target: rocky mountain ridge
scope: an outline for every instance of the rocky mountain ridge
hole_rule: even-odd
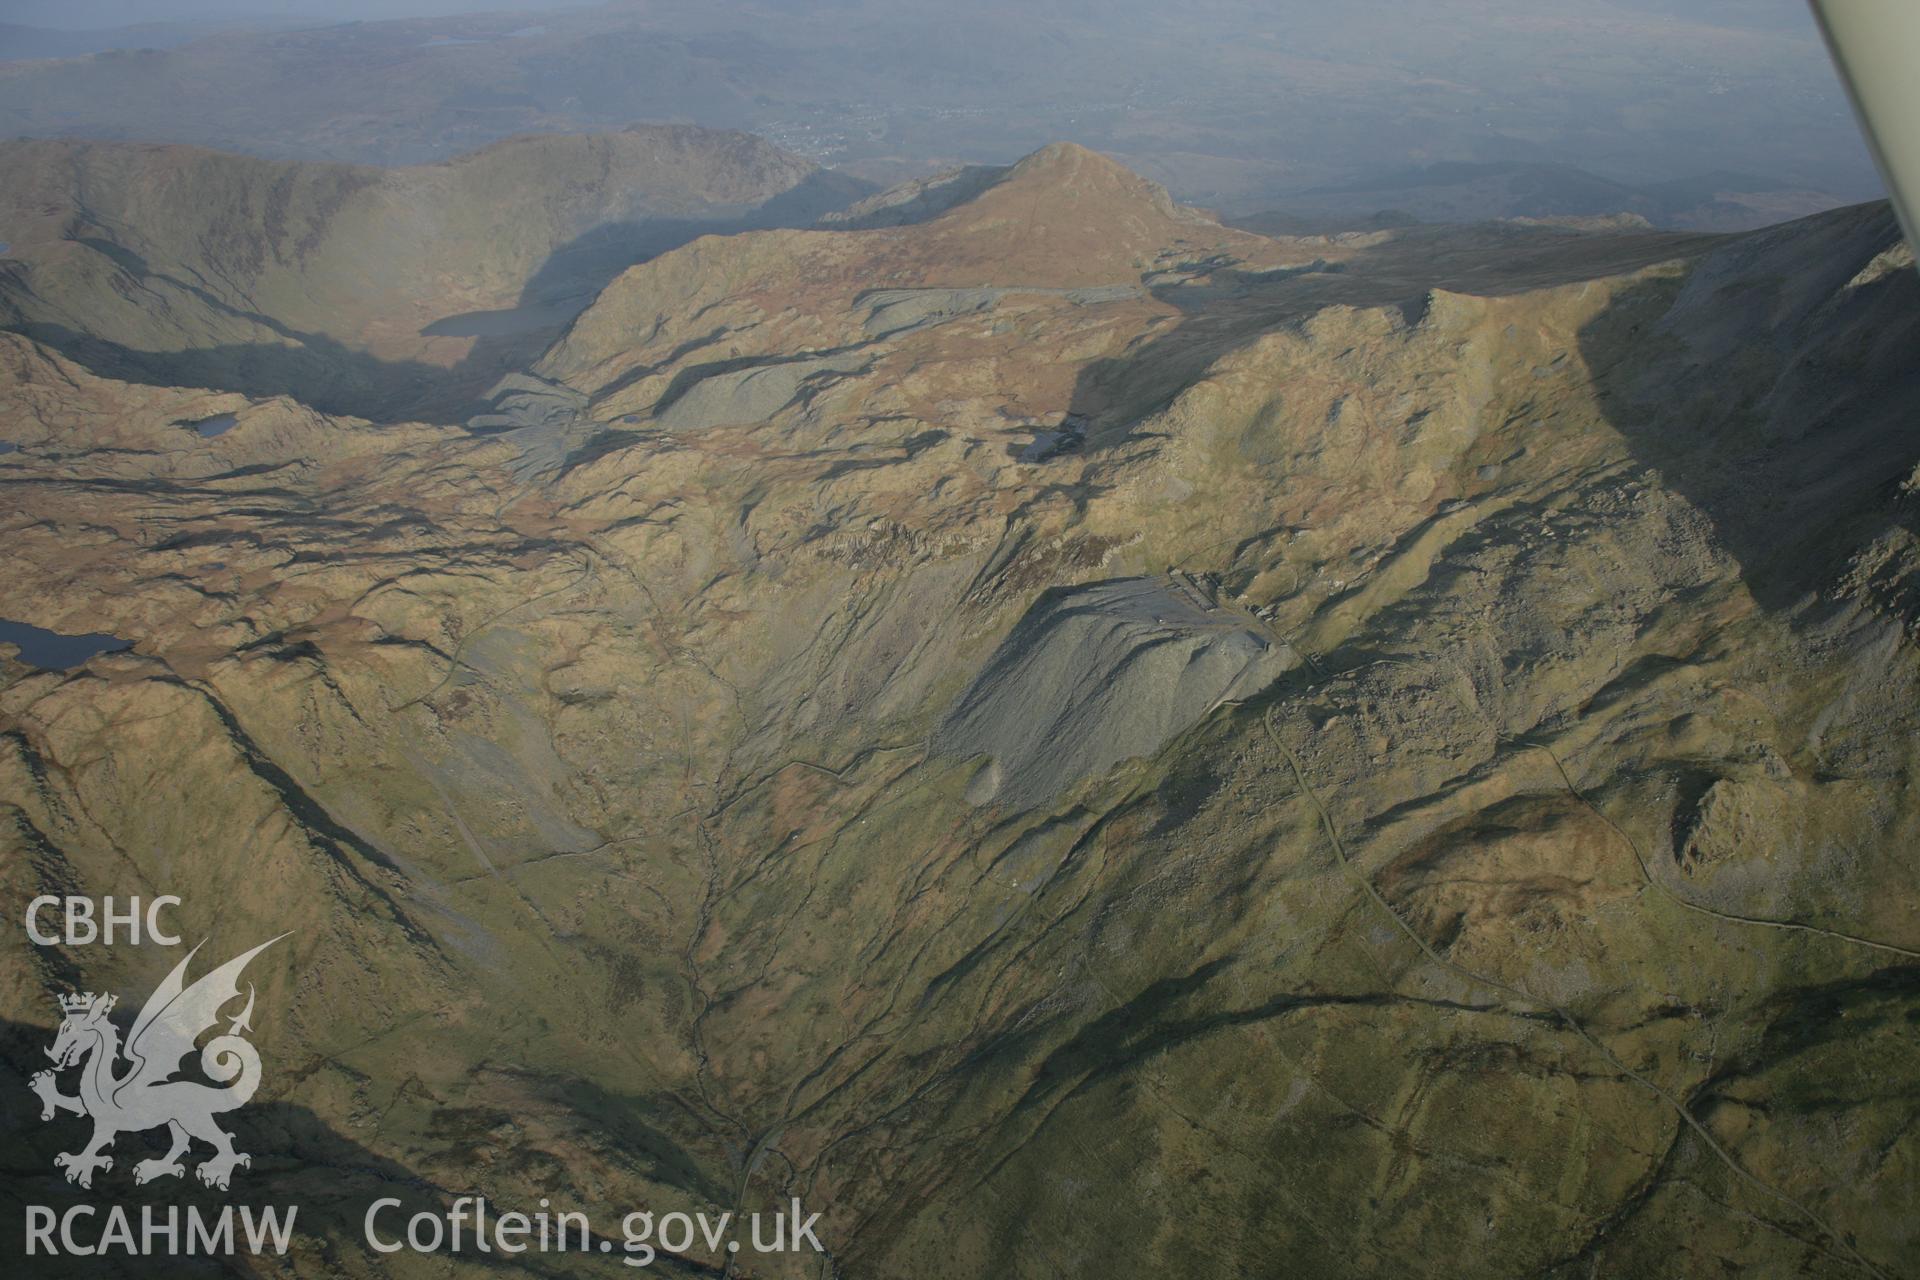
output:
[[[259,1189],[305,1203],[295,1270],[372,1275],[357,1217],[373,1194],[693,1209],[805,1203],[840,1275],[1227,1274],[1286,1260],[1301,1275],[1451,1274],[1462,1257],[1488,1276],[1913,1275],[1919,912],[1913,866],[1920,444],[1911,436],[1920,282],[1885,206],[1861,206],[1740,238],[1503,227],[1282,241],[1220,226],[1090,151],[1045,150],[922,222],[701,238],[625,271],[500,395],[494,422],[372,425],[276,398],[116,382],[21,334],[0,336],[8,617],[135,642],[68,672],[8,663],[0,690],[0,839],[10,894],[57,882],[98,894],[180,885],[190,932],[237,944],[294,928],[286,967],[263,976]],[[30,1065],[51,983],[144,990],[171,957],[34,951],[4,945],[10,1064]],[[55,1149],[24,1088],[1,1089],[0,1120],[22,1173]],[[694,1257],[687,1271],[814,1275],[819,1261]],[[182,426],[217,412],[235,423],[211,438]]]

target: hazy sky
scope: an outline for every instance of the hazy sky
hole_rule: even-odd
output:
[[[503,10],[518,11],[584,7],[580,0],[500,0],[496,3],[477,3],[473,0],[0,0],[0,21],[74,29],[181,20],[269,18],[275,21],[373,19]],[[1610,0],[1613,7],[1742,27],[1804,30],[1809,40],[1816,37],[1804,0]],[[1405,0],[1406,9],[1428,15],[1456,9],[1478,8],[1455,0]],[[955,10],[965,9],[965,0],[956,0]],[[789,0],[798,7],[805,0]]]
[[[518,11],[582,7],[581,0],[502,0],[498,3],[475,3],[471,0],[0,0],[0,21],[56,28],[87,29],[168,21],[269,19],[275,21],[323,21],[430,16],[497,10]]]

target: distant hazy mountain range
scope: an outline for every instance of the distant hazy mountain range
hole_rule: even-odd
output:
[[[1826,191],[1788,187],[1764,177],[1724,172],[1654,184],[1626,184],[1566,165],[1447,163],[1389,174],[1365,181],[1316,188],[1277,201],[1274,210],[1236,219],[1236,224],[1274,235],[1420,222],[1457,223],[1497,219],[1588,219],[1622,215],[1656,226],[1705,231],[1749,230],[1830,208],[1841,201]]]
[[[72,30],[30,26],[13,23],[0,23],[0,61],[78,58],[111,50],[136,48],[169,49],[240,26],[257,27],[259,22],[180,21],[176,22],[149,22],[103,29]]]
[[[985,0],[959,7],[919,0],[768,4],[659,0],[655,3],[285,26],[209,31],[176,25],[88,33],[9,31],[0,35],[0,134],[186,142],[277,157],[404,165],[446,159],[516,133],[610,130],[638,121],[675,121],[755,132],[791,152],[887,184],[962,164],[1003,164],[1060,137],[1115,154],[1183,199],[1239,213],[1279,207],[1276,196],[1446,160],[1482,165],[1567,165],[1638,181],[1727,170],[1769,175],[1737,192],[1830,192],[1840,201],[1879,193],[1841,92],[1804,13],[1758,15],[1739,5],[1654,5],[1623,0],[1453,0],[1445,6],[1362,0],[1332,6],[1301,0],[1197,0],[1176,6]],[[1532,206],[1482,194],[1456,204],[1478,210]],[[1677,195],[1649,198],[1649,209],[1700,204]],[[1770,196],[1754,207],[1802,207]]]

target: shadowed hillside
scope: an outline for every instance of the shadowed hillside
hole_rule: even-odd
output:
[[[388,420],[411,415],[458,419],[478,392],[537,353],[618,271],[700,235],[746,227],[808,223],[866,190],[746,135],[652,126],[603,136],[518,138],[448,163],[408,169],[274,162],[183,147],[37,142],[0,143],[0,222],[9,245],[0,261],[0,323],[120,378],[263,395],[286,394],[331,411]]]

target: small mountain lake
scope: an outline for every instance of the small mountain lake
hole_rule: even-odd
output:
[[[0,441],[0,455],[11,453],[18,450],[19,446],[11,442],[4,441]]]
[[[212,438],[224,434],[237,424],[237,414],[227,413],[197,420],[181,420],[174,424],[194,431],[203,438]]]
[[[558,302],[538,303],[511,308],[460,313],[435,320],[420,331],[422,336],[466,338],[510,336],[564,325],[583,309],[580,300],[569,299]]]
[[[132,642],[104,633],[66,635],[20,622],[0,618],[0,643],[18,646],[20,661],[39,668],[65,670],[81,665],[92,657],[102,653],[123,651],[132,647]]]

